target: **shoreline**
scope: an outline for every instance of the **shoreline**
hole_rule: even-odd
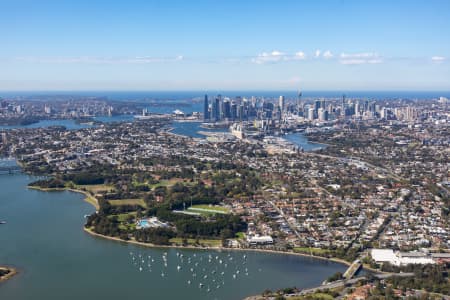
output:
[[[7,270],[11,271],[9,273],[5,275],[0,277],[0,283],[3,282],[4,282],[10,279],[14,276],[18,274],[18,273],[17,269],[10,267],[4,266],[0,266],[0,270]]]
[[[275,254],[299,256],[326,261],[337,263],[347,266],[351,266],[351,263],[338,258],[330,258],[301,253],[266,249],[244,248],[236,248],[214,247],[180,246],[182,245],[157,245],[149,243],[140,242],[133,240],[123,240],[117,237],[113,237],[104,235],[94,232],[90,229],[83,226],[83,230],[87,233],[93,236],[113,241],[131,244],[149,248],[158,248],[165,249],[170,248],[179,249],[202,250],[225,251],[241,251]],[[43,188],[36,186],[28,186],[28,188],[46,192],[59,191],[68,191],[78,193],[85,195],[84,201],[92,205],[96,209],[98,209],[98,202],[96,198],[92,196],[86,191],[69,188]],[[90,202],[89,198],[93,198]]]
[[[331,262],[338,263],[343,265],[350,266],[352,263],[336,258],[329,258],[300,253],[284,251],[266,249],[244,248],[237,248],[215,247],[211,247],[171,245],[159,245],[148,243],[141,242],[133,240],[123,240],[117,237],[113,237],[100,234],[95,232],[90,229],[83,226],[83,230],[87,233],[93,236],[109,240],[114,241],[136,245],[149,248],[158,248],[165,249],[170,248],[179,249],[202,250],[225,251],[257,252],[262,253],[276,254],[287,255],[300,256],[314,259],[318,259]]]
[[[78,190],[80,189],[68,188],[44,188],[37,186],[27,186],[27,188],[40,191],[47,192],[69,191],[71,192],[83,194],[85,197],[82,199],[86,202],[92,205],[97,211],[99,207],[98,201],[94,196],[90,195],[88,191]]]

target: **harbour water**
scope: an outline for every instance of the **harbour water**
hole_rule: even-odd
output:
[[[294,144],[301,147],[304,151],[313,151],[325,148],[325,145],[318,143],[311,142],[302,134],[304,133],[290,133],[286,135],[285,134],[284,138]]]
[[[177,134],[197,138],[205,138],[205,136],[199,133],[200,131],[209,132],[228,132],[228,128],[205,128],[201,127],[202,121],[196,122],[174,122],[171,124],[172,130],[171,132]],[[55,126],[63,126],[70,130],[75,130],[92,127],[94,125],[76,123],[74,120],[62,119],[64,120],[42,120],[36,123],[28,125],[0,126],[0,129],[29,128],[35,128]],[[301,133],[290,133],[284,137],[284,138],[300,147],[306,151],[312,151],[320,149],[324,147],[324,145],[309,142],[305,136]],[[119,115],[110,117],[106,116],[96,117],[93,120],[105,123],[112,122],[131,122],[136,121],[132,115]],[[166,108],[159,108],[155,111],[150,110],[151,112],[160,113],[170,113],[170,108],[164,107]]]
[[[202,122],[174,122],[170,125],[173,129],[171,132],[176,134],[183,135],[196,138],[205,138],[205,136],[199,133],[200,131],[209,132],[229,132],[228,128],[207,128],[201,127]]]
[[[52,120],[41,120],[38,122],[27,125],[13,125],[9,126],[5,125],[0,125],[0,130],[3,129],[26,128],[42,128],[54,126],[62,126],[66,127],[66,129],[70,130],[74,130],[92,127],[92,125],[85,123],[78,123],[74,120],[68,119],[56,119]],[[104,116],[94,117],[93,120],[106,123],[113,122],[130,122],[134,120],[134,117],[131,115],[119,115],[115,116]]]
[[[18,275],[0,285],[0,299],[22,300],[35,299],[116,299],[120,300],[132,297],[158,299],[241,299],[246,296],[259,293],[268,288],[275,289],[294,286],[301,287],[308,287],[317,285],[330,275],[338,271],[344,272],[345,266],[332,262],[297,256],[253,252],[164,249],[154,249],[107,240],[91,236],[83,231],[84,215],[92,213],[94,208],[84,201],[81,194],[66,192],[44,192],[27,189],[25,185],[36,178],[23,174],[8,175],[0,175],[0,218],[8,223],[0,226],[0,263],[16,267],[19,271]]]

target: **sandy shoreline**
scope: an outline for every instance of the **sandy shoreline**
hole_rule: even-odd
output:
[[[11,271],[7,274],[1,277],[0,278],[0,282],[3,282],[11,278],[17,274],[18,273],[16,269],[11,267],[1,266],[0,265],[0,270],[7,270]]]

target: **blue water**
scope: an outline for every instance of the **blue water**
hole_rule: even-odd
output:
[[[291,133],[284,136],[285,139],[301,147],[305,151],[313,151],[325,148],[326,146],[322,144],[311,142],[309,142],[307,138],[301,133]]]
[[[336,263],[302,257],[250,252],[240,252],[146,248],[93,237],[82,230],[84,220],[83,215],[92,213],[94,208],[82,200],[83,195],[69,192],[44,192],[26,189],[26,184],[36,179],[23,174],[0,175],[0,218],[8,223],[0,226],[0,264],[13,265],[19,270],[19,274],[10,280],[0,284],[0,299],[17,300],[30,300],[34,299],[57,300],[101,299],[120,300],[133,298],[158,299],[194,299],[199,300],[222,299],[242,299],[246,296],[259,293],[268,288],[273,289],[296,286],[302,288],[315,286],[337,271],[343,272],[347,267]],[[163,266],[162,255],[167,252],[167,267]],[[236,270],[241,271],[235,280],[232,276]],[[184,254],[184,262],[178,257],[177,253]],[[194,268],[197,277],[193,277],[190,268]],[[219,263],[218,259],[226,261],[228,266]],[[205,283],[205,288],[199,288],[199,282]],[[211,291],[207,293],[206,286],[211,286]],[[154,262],[149,261],[148,255],[154,258]],[[209,263],[209,255],[215,257]],[[220,281],[220,288],[215,287]],[[247,267],[248,275],[244,274]],[[177,265],[182,267],[177,271]],[[193,281],[189,286],[188,280]]]
[[[205,138],[205,136],[199,133],[200,131],[211,132],[228,132],[228,128],[204,128],[200,127],[203,122],[173,122],[171,125],[173,133],[190,137],[199,138]],[[75,130],[92,127],[94,125],[82,124],[78,124],[73,120],[67,120],[43,120],[33,124],[28,125],[0,126],[0,129],[29,128],[41,128],[53,126],[64,126],[69,130]],[[309,142],[301,133],[293,133],[285,136],[285,139],[301,147],[306,151],[311,151],[320,149],[325,147],[323,145]],[[132,122],[135,120],[133,116],[129,115],[119,115],[110,117],[106,116],[93,118],[97,121],[106,123],[111,122]],[[168,108],[158,107],[158,109],[154,109],[150,112],[159,113],[168,113],[164,111],[169,109]],[[194,110],[197,107],[193,106]]]
[[[147,227],[149,225],[147,220],[142,220],[139,222],[139,226],[143,227]]]
[[[78,124],[73,120],[59,119],[55,119],[57,120],[42,120],[36,123],[31,124],[27,125],[18,125],[4,126],[0,125],[0,129],[5,129],[26,128],[43,128],[53,126],[64,126],[67,128],[65,129],[74,130],[92,127],[90,126],[92,125],[84,124]]]
[[[228,132],[228,128],[219,128],[215,129],[205,128],[200,127],[202,123],[200,122],[173,122],[171,125],[172,129],[173,128],[172,132],[176,134],[183,135],[196,138],[205,138],[205,136],[201,134],[197,133],[200,131],[211,132]]]
[[[27,125],[18,125],[4,126],[0,125],[0,129],[4,129],[27,128],[44,128],[52,126],[63,126],[67,128],[65,129],[71,130],[75,130],[93,127],[95,125],[83,124],[79,124],[73,120],[67,119],[57,119],[53,120],[42,120],[36,123],[31,124]],[[134,117],[131,115],[118,115],[116,116],[101,116],[92,118],[96,121],[99,121],[104,123],[115,122],[130,122],[134,120]]]

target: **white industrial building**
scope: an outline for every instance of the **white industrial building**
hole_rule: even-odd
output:
[[[416,251],[412,252],[405,252],[395,251],[391,249],[371,249],[371,255],[373,260],[378,263],[384,263],[388,262],[393,265],[398,266],[406,265],[411,264],[434,264],[435,262],[432,256],[427,253],[419,252]]]
[[[254,235],[256,236],[249,237],[247,238],[247,242],[251,245],[256,245],[273,244],[273,240],[271,236],[264,236]]]

